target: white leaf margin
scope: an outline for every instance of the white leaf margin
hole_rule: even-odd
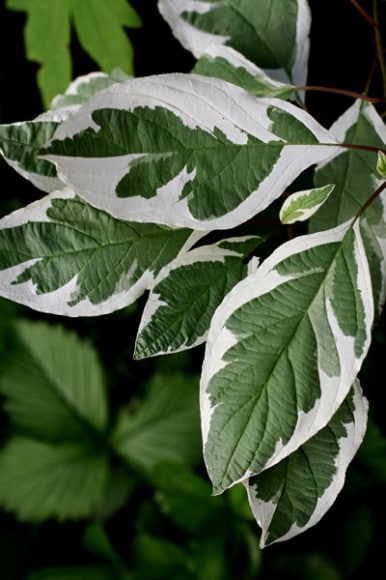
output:
[[[213,34],[200,30],[182,18],[181,14],[186,11],[207,14],[219,5],[208,2],[203,2],[199,0],[158,0],[158,10],[171,28],[173,34],[185,49],[190,51],[197,60],[210,45],[224,45],[230,40],[230,36]],[[311,23],[311,13],[307,0],[297,0],[298,8],[298,14],[296,32],[296,49],[292,65],[293,80],[289,79],[287,74],[281,69],[266,69],[265,72],[274,79],[285,83],[292,82],[300,86],[305,85],[308,76],[309,38]]]
[[[105,108],[130,111],[138,107],[161,107],[173,113],[189,128],[202,130],[212,134],[219,128],[233,144],[243,145],[247,143],[249,134],[266,143],[275,141],[284,144],[279,158],[269,174],[237,207],[221,216],[201,220],[194,217],[190,211],[187,198],[180,199],[182,188],[195,176],[185,169],[157,191],[156,195],[148,199],[139,194],[128,198],[119,198],[116,194],[116,187],[126,174],[131,163],[141,157],[146,158],[146,152],[128,154],[119,156],[89,158],[48,154],[41,156],[56,164],[59,178],[93,206],[107,211],[117,218],[131,221],[159,223],[175,227],[186,227],[199,230],[224,229],[231,228],[242,223],[271,204],[302,171],[330,155],[332,150],[340,150],[335,138],[311,116],[296,106],[281,99],[267,98],[258,99],[240,87],[219,79],[194,74],[171,73],[134,79],[119,83],[99,92],[58,127],[51,141],[69,139],[87,129],[100,130],[91,117],[94,111]],[[289,114],[296,120],[305,125],[317,140],[318,144],[288,144],[272,133],[272,122],[266,113],[270,107],[275,107]]]
[[[118,284],[113,294],[106,300],[97,304],[91,303],[87,297],[73,306],[68,304],[76,293],[78,289],[77,284],[78,274],[73,277],[67,284],[54,291],[41,294],[37,294],[35,285],[31,280],[17,284],[13,283],[24,271],[40,260],[40,258],[35,258],[0,271],[0,296],[41,312],[72,317],[87,316],[97,316],[110,313],[123,308],[133,303],[147,290],[153,286],[155,277],[151,270],[146,270],[129,289],[124,286],[120,289]],[[33,222],[51,222],[46,212],[51,206],[52,199],[73,199],[77,196],[71,189],[65,188],[56,191],[37,201],[8,215],[0,220],[0,230],[12,228]],[[179,251],[184,252],[195,244],[203,236],[202,232],[193,232]]]
[[[287,197],[282,206],[279,213],[279,218],[282,224],[292,224],[299,221],[305,221],[317,212],[321,206],[325,203],[335,187],[335,184],[329,184],[321,187],[294,192]],[[292,206],[296,205],[298,203],[298,207],[293,208]],[[304,207],[301,206],[304,201]],[[312,202],[314,205],[310,205]]]
[[[274,452],[262,469],[267,469],[276,464],[297,449],[327,424],[347,395],[360,369],[371,342],[371,334],[374,317],[374,307],[370,271],[360,231],[359,220],[353,224],[351,220],[332,229],[298,237],[282,245],[267,258],[255,272],[241,281],[231,290],[217,309],[212,319],[207,339],[200,384],[201,427],[204,451],[209,435],[212,417],[217,407],[211,405],[208,389],[211,378],[228,364],[223,359],[226,352],[239,341],[226,326],[227,320],[239,307],[264,294],[268,293],[281,284],[296,277],[296,275],[279,275],[275,266],[290,256],[320,245],[342,241],[351,227],[355,235],[354,246],[358,269],[357,287],[362,297],[364,312],[364,319],[367,335],[361,355],[357,357],[355,353],[354,337],[345,336],[340,328],[332,307],[328,299],[326,306],[329,325],[336,340],[341,372],[339,377],[329,377],[319,366],[319,373],[322,397],[317,400],[313,408],[308,412],[299,411],[297,422],[291,437],[286,444],[279,440]],[[258,474],[247,470],[244,474],[231,484],[233,485]]]
[[[339,452],[335,460],[336,472],[330,485],[318,500],[315,510],[306,524],[301,527],[294,523],[288,532],[279,538],[269,543],[269,545],[290,539],[312,527],[320,521],[333,504],[344,485],[347,469],[363,440],[366,430],[369,404],[367,400],[363,395],[359,380],[357,379],[353,383],[354,393],[354,406],[353,421],[348,424],[344,424],[346,429],[346,436],[339,439]],[[247,479],[243,483],[247,490],[248,500],[253,514],[257,522],[262,529],[262,533],[259,546],[263,549],[266,545],[269,528],[277,506],[274,502],[266,502],[256,497],[256,485],[251,485]]]
[[[243,257],[243,253],[220,246],[223,242],[240,243],[252,239],[259,240],[258,236],[251,235],[231,238],[209,245],[199,247],[186,252],[180,252],[179,256],[160,271],[154,282],[144,309],[138,330],[136,340],[137,344],[141,334],[156,316],[159,309],[164,306],[168,306],[168,302],[162,299],[159,293],[157,293],[157,287],[163,280],[167,279],[172,272],[181,268],[196,264],[197,262],[209,264],[215,262],[224,262],[226,257]],[[179,352],[193,348],[205,342],[207,335],[207,331],[204,335],[200,336],[191,344],[187,348],[186,343],[182,344],[177,348],[172,348],[149,355],[145,358]]]

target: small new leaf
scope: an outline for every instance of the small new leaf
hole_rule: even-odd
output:
[[[325,203],[335,186],[333,183],[325,186],[296,192],[288,196],[283,204],[279,214],[280,221],[284,224],[292,224],[299,221],[305,221],[318,211],[321,206]]]
[[[386,178],[386,156],[384,152],[383,151],[379,151],[378,153],[377,166],[376,165],[377,171],[381,177]]]
[[[251,508],[257,521],[262,528],[261,547],[291,538],[307,530],[322,518],[334,502],[343,486],[347,468],[363,439],[366,430],[368,406],[367,400],[363,396],[357,379],[354,386],[346,399],[325,428],[320,431],[287,458],[276,465],[245,482]]]

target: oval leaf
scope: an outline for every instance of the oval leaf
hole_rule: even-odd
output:
[[[203,230],[233,227],[269,206],[303,170],[330,155],[336,143],[329,133],[298,107],[279,99],[257,99],[241,88],[221,80],[194,75],[172,74],[130,80],[113,86],[97,94],[59,127],[51,144],[43,151],[44,157],[56,163],[61,178],[90,203],[124,219],[152,222]]]
[[[359,447],[366,431],[368,404],[361,391],[358,380],[344,402],[325,428],[320,431],[286,459],[245,483],[251,508],[262,530],[260,542],[261,547],[291,538],[305,531],[317,523],[326,513],[343,487],[347,468]]]
[[[205,341],[213,313],[224,297],[239,280],[246,276],[248,267],[243,262],[243,258],[261,242],[261,238],[251,237],[228,239],[209,246],[204,246],[183,254],[163,269],[157,279],[145,307],[138,332],[134,354],[136,359],[179,351],[194,347]]]
[[[141,224],[122,221],[92,207],[68,190],[54,193],[0,220],[0,295],[41,311],[72,316],[86,316],[99,315],[125,307],[134,301],[147,289],[151,287],[156,276],[162,268],[176,257],[183,248],[190,247],[198,238],[186,229],[174,229],[152,224]]]
[[[305,221],[318,211],[320,207],[324,204],[336,185],[330,184],[323,187],[310,189],[296,192],[287,197],[283,204],[279,214],[280,220],[283,224],[291,224],[300,221]]]
[[[252,274],[236,285],[216,311],[209,332],[201,382],[201,411],[205,461],[216,493],[275,464],[290,454],[327,424],[346,396],[360,368],[369,346],[374,313],[369,270],[358,223],[352,227],[347,223],[333,230],[297,238],[280,247]]]

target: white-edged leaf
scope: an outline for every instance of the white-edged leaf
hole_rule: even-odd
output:
[[[260,542],[261,547],[277,542],[289,539],[305,531],[314,525],[324,516],[336,499],[343,486],[347,468],[357,451],[364,437],[367,423],[368,403],[363,395],[357,379],[348,396],[328,424],[290,456],[271,468],[245,482],[251,508],[262,530]]]
[[[147,395],[135,413],[126,410],[122,410],[112,433],[111,440],[114,450],[130,464],[146,470],[151,470],[159,463],[165,461],[173,461],[193,466],[199,462],[201,455],[201,444],[198,401],[198,378],[192,375],[185,375],[181,373],[154,374],[150,383]]]
[[[294,87],[276,80],[270,77],[262,70],[236,50],[229,46],[216,44],[209,47],[204,51],[195,65],[192,72],[206,76],[220,78],[243,88],[255,96],[260,97],[279,97],[283,99],[288,99],[293,93]]]
[[[370,273],[358,222],[348,222],[334,229],[296,238],[279,247],[257,270],[234,287],[216,311],[208,335],[201,382],[201,415],[205,461],[216,493],[277,463],[294,451],[327,424],[346,396],[368,351],[374,314]]]
[[[212,316],[217,307],[231,288],[247,274],[248,267],[243,262],[243,258],[255,249],[262,239],[254,236],[234,238],[192,250],[178,257],[161,271],[150,294],[143,313],[137,337],[134,355],[137,359],[180,351],[197,346],[205,341]]]
[[[0,451],[0,504],[5,510],[14,512],[21,521],[36,522],[53,517],[59,520],[76,519],[90,516],[98,506],[102,498],[108,475],[108,456],[90,448],[74,445],[54,445],[23,437],[12,437]]]
[[[380,187],[384,180],[377,171],[377,153],[363,149],[353,148],[332,152],[331,157],[317,167],[314,177],[316,186],[322,186],[333,181],[337,185],[328,200],[310,220],[310,231],[318,231],[330,228],[355,216],[375,191]],[[386,292],[386,192],[384,191],[369,206],[361,219],[361,227],[372,278],[375,302],[380,313],[385,300]],[[357,101],[342,114],[330,129],[339,141],[356,145],[370,146],[381,149],[386,147],[386,125],[372,104],[361,101]]]
[[[284,224],[291,224],[300,221],[306,221],[325,203],[335,186],[334,184],[328,184],[326,186],[304,190],[293,193],[287,197],[281,208],[279,215],[280,221]]]
[[[134,79],[114,85],[98,93],[58,128],[51,143],[42,151],[42,155],[57,164],[60,177],[82,197],[94,205],[124,219],[159,223],[202,230],[230,228],[241,223],[270,205],[302,171],[327,157],[337,146],[333,137],[310,116],[299,108],[280,99],[257,99],[241,88],[222,80],[191,74],[171,74]]]
[[[98,71],[79,76],[70,84],[64,94],[58,95],[53,99],[50,108],[52,110],[60,109],[64,107],[77,106],[83,104],[97,92],[110,86],[113,84],[126,80],[130,77],[125,72],[119,69],[115,69],[110,75]]]
[[[49,192],[64,186],[63,182],[57,177],[56,169],[54,164],[38,157],[38,151],[53,135],[58,125],[73,112],[74,108],[70,107],[64,107],[56,111],[49,111],[40,115],[35,120],[0,125],[0,153],[8,164],[21,175],[42,191]]]
[[[377,161],[377,165],[376,167],[378,172],[381,177],[386,178],[386,156],[384,152],[379,150],[378,155]]]
[[[71,316],[88,316],[104,314],[125,307],[134,301],[147,289],[151,287],[156,276],[163,267],[177,256],[179,252],[194,244],[199,236],[186,229],[174,229],[153,224],[132,223],[116,219],[103,211],[95,209],[67,189],[55,192],[0,220],[0,295],[40,311]]]
[[[54,326],[43,322],[19,321],[16,325],[17,342],[7,358],[0,379],[0,391],[4,398],[3,407],[15,428],[30,436],[52,441],[66,442],[79,440],[91,430],[102,432],[107,428],[108,414],[104,378],[97,354],[90,344],[78,338],[76,334],[58,325]]]
[[[289,81],[299,85],[304,85],[307,77],[309,46],[309,34],[311,19],[309,7],[306,0],[259,0],[258,7],[255,0],[159,0],[158,6],[161,13],[170,26],[173,33],[183,46],[198,58],[208,46],[213,44],[230,45],[256,64],[282,80]]]

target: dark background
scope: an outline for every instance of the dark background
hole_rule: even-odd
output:
[[[362,92],[366,85],[375,55],[372,29],[348,0],[310,0],[313,21],[311,35],[312,40],[308,84],[342,88]],[[315,528],[284,545],[278,545],[268,549],[265,556],[268,570],[266,579],[276,578],[271,564],[277,559],[295,559],[302,553],[320,548],[338,561],[342,558],[343,537],[350,523],[349,513],[363,508],[371,514],[373,530],[372,540],[365,559],[356,572],[346,578],[369,578],[369,565],[384,568],[386,497],[385,485],[375,485],[366,489],[367,466],[360,458],[355,460],[355,466],[348,478],[347,487],[334,507]],[[5,10],[4,3],[0,0],[0,123],[7,123],[32,119],[43,110],[35,79],[37,65],[25,61],[22,31],[25,20],[24,14]],[[143,29],[128,31],[135,48],[135,70],[137,76],[170,72],[190,72],[195,60],[171,35],[169,28],[157,11],[155,0],[131,0],[143,20]],[[377,326],[374,343],[362,372],[364,387],[372,406],[371,415],[386,436],[384,383],[385,323],[383,318]],[[0,160],[0,216],[35,199],[39,194],[32,186]],[[352,103],[352,99],[336,95],[309,93],[307,97],[308,110],[327,127]],[[60,532],[53,524],[34,545],[36,559],[48,549],[62,562],[65,554],[72,550],[76,551],[76,531],[71,543],[68,533],[73,533],[71,526],[62,525]],[[14,551],[30,540],[31,531],[18,525],[12,517],[4,514],[0,519],[0,526],[8,530],[8,541]],[[74,36],[71,46],[74,57],[74,77],[95,70],[96,66],[80,48]],[[118,318],[113,316],[100,322],[102,328],[118,335],[122,330]],[[113,363],[119,355],[112,353],[113,345],[107,346],[100,342],[101,354],[107,364]],[[89,321],[70,322],[62,321],[67,324],[77,324],[80,334],[87,334],[93,323]],[[380,79],[377,75],[371,90],[371,95],[378,96],[382,93]],[[362,540],[361,527],[356,524],[353,529],[359,547]],[[372,1],[360,3],[371,12]],[[309,578],[313,580],[334,578],[328,575]],[[0,579],[12,580],[1,575],[3,564],[0,560]],[[58,549],[61,539],[68,545]],[[50,545],[50,531],[53,535]],[[139,373],[144,372],[138,365]]]

